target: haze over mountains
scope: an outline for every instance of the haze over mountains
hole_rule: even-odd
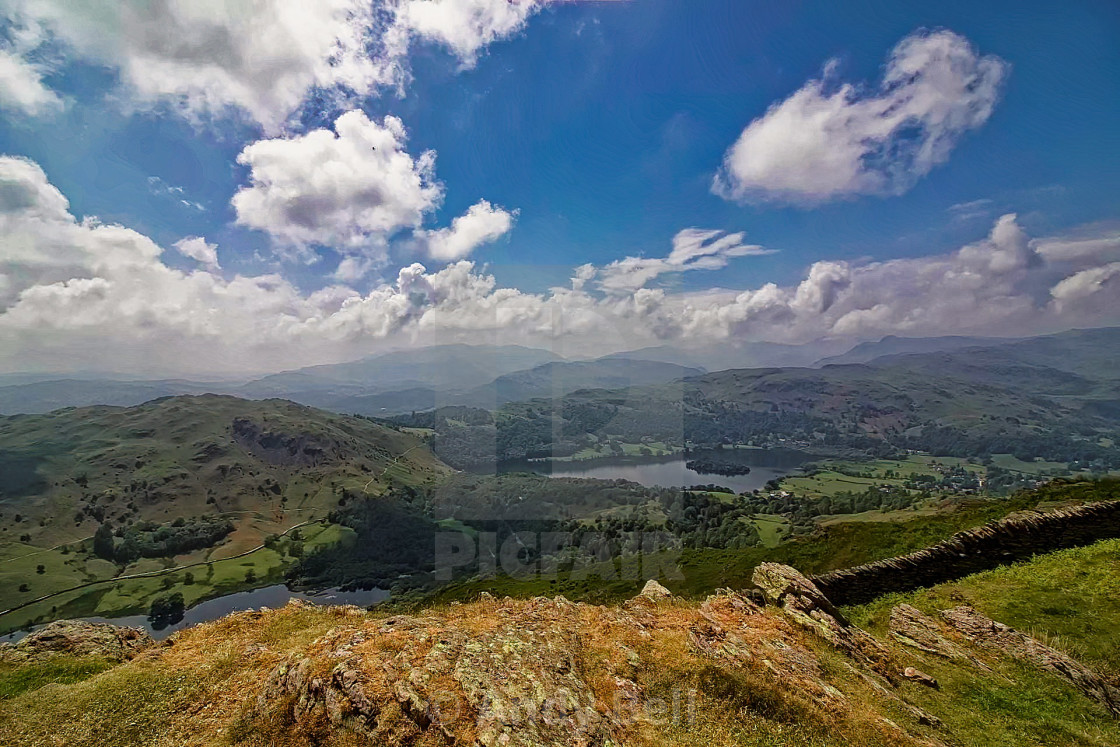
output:
[[[763,343],[695,348],[663,346],[618,353],[587,361],[566,360],[552,351],[513,345],[444,345],[392,352],[345,363],[322,365],[273,374],[249,381],[194,381],[179,379],[148,380],[95,375],[56,377],[44,374],[11,374],[0,377],[0,414],[39,414],[62,408],[96,405],[131,406],[169,395],[215,393],[254,399],[279,398],[339,412],[384,416],[455,405],[492,409],[508,403],[542,397],[560,397],[582,389],[617,389],[654,385],[705,373],[736,369],[823,367],[832,365],[877,363],[880,367],[898,356],[956,352],[954,366],[1000,362],[1006,357],[992,351],[1005,347],[1016,356],[1031,354],[1031,363],[1080,374],[1110,367],[1113,327],[1026,339],[952,336],[925,338],[885,337],[875,342],[864,342],[838,354],[836,340],[798,346]],[[1092,340],[1094,334],[1108,339],[1100,346],[1087,345],[1072,357],[1061,341],[1070,335]]]

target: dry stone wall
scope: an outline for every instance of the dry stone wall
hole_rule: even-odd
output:
[[[816,576],[811,581],[836,605],[862,604],[887,593],[908,591],[941,583],[1043,553],[1090,544],[1103,539],[1120,537],[1120,500],[1090,504],[1047,512],[1027,512],[971,530],[958,533],[946,541],[911,554]]]

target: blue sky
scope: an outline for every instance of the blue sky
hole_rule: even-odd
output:
[[[792,297],[817,263],[844,263],[849,273],[892,260],[912,259],[889,276],[923,275],[925,258],[948,256],[978,242],[996,242],[997,218],[1011,213],[1026,268],[1045,242],[1105,242],[1073,251],[1078,259],[1011,283],[1038,313],[1027,329],[1006,325],[1008,334],[1112,321],[1106,310],[1118,299],[1114,267],[1120,198],[1120,7],[1113,2],[1027,3],[750,3],[739,0],[540,3],[488,9],[496,0],[400,0],[378,3],[401,17],[412,42],[392,59],[404,73],[344,97],[327,85],[306,88],[292,105],[265,112],[230,93],[222,110],[195,104],[200,68],[177,68],[178,81],[152,81],[153,53],[129,22],[130,2],[116,11],[121,51],[107,51],[78,31],[84,19],[67,17],[66,4],[7,2],[4,50],[36,73],[61,102],[45,113],[11,104],[0,110],[0,153],[31,160],[70,202],[70,213],[133,229],[164,249],[158,262],[183,274],[198,271],[197,262],[170,248],[189,236],[217,246],[216,282],[277,273],[302,296],[342,284],[361,297],[399,283],[398,271],[419,260],[431,274],[443,268],[434,242],[479,201],[508,222],[442,256],[474,261],[473,272],[538,299],[569,283],[575,267],[591,264],[599,272],[582,289],[598,294],[613,262],[669,257],[675,235],[688,228],[744,234],[739,244],[761,250],[734,250],[698,272],[658,267],[632,290],[663,290],[675,298],[717,289],[754,292],[771,282],[790,295],[781,311],[766,305],[770,317],[738,309],[722,335],[800,343],[819,336],[962,332],[951,316],[925,326],[915,320],[931,310],[890,308],[890,299],[852,300],[848,315],[809,325]],[[835,188],[824,197],[782,193],[769,185],[786,167],[756,173],[746,197],[717,194],[712,182],[743,130],[822,77],[824,97],[851,83],[850,103],[876,99],[891,50],[906,40],[951,31],[974,64],[992,61],[990,113],[946,133],[947,151],[927,164],[893,155],[911,122],[886,139],[889,186]],[[277,195],[265,194],[254,218],[230,200],[264,173],[237,156],[256,141],[296,141],[352,110],[362,110],[373,128],[392,114],[408,133],[393,144],[417,163],[423,151],[435,151],[434,175],[443,191],[385,230],[334,225],[317,233],[335,240],[294,240],[291,225],[277,228]],[[410,311],[399,325],[346,332],[347,347],[308,350],[307,356],[344,357],[440,324],[428,308]],[[743,157],[749,171],[776,137],[797,137],[801,119],[775,121]],[[690,328],[674,318],[636,330],[626,343],[671,342]],[[467,39],[456,35],[456,5],[494,14]],[[324,180],[305,164],[283,175],[289,188],[321,190]],[[1058,282],[1077,276],[1079,308],[1054,311]],[[360,259],[361,271],[335,273],[341,257]],[[37,358],[25,331],[10,349]],[[985,332],[1000,332],[1008,319],[984,316]],[[848,277],[833,284],[855,293],[861,284]],[[38,280],[52,286],[70,280],[56,273]],[[362,199],[385,193],[386,185],[372,185]],[[185,10],[172,20],[188,25],[196,20]],[[927,111],[955,105],[939,98]],[[633,314],[609,321],[625,328]],[[408,16],[410,3],[428,15]],[[204,46],[183,54],[206,57]],[[369,4],[333,0],[339,7]]]

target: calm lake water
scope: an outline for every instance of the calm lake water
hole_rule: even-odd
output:
[[[741,492],[763,488],[768,481],[785,476],[815,458],[812,454],[790,449],[726,449],[710,451],[694,451],[688,458],[712,458],[751,467],[751,473],[744,475],[727,476],[699,473],[685,466],[687,459],[682,455],[666,457],[633,457],[598,459],[587,462],[553,462],[533,460],[503,465],[502,471],[531,471],[556,477],[569,477],[603,479],[626,479],[646,486],[681,487],[714,483]]]
[[[200,623],[214,620],[234,612],[264,607],[277,608],[285,605],[291,599],[296,598],[323,605],[349,605],[367,606],[381,602],[389,597],[389,592],[381,589],[361,590],[350,592],[327,590],[319,592],[293,592],[283,585],[275,585],[250,591],[231,594],[205,601],[187,610],[180,622],[155,630],[145,614],[113,618],[91,617],[81,619],[90,622],[111,624],[145,629],[154,639],[164,639],[174,632]],[[14,643],[27,635],[28,631],[17,631],[0,639]],[[31,630],[39,630],[46,625],[38,625]]]

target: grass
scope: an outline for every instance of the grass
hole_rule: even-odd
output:
[[[1010,454],[992,454],[992,466],[1031,475],[1039,475],[1045,473],[1059,472],[1068,470],[1068,464],[1060,462],[1052,462],[1037,460],[1028,462],[1021,460]]]
[[[873,486],[888,485],[902,487],[912,473],[940,477],[943,466],[951,468],[960,466],[973,473],[983,474],[986,470],[983,466],[972,464],[962,458],[912,455],[900,460],[876,460],[864,461],[826,460],[816,463],[820,470],[812,474],[793,474],[779,481],[782,488],[798,495],[813,498],[831,497],[842,492],[860,493]],[[866,477],[849,474],[854,472],[871,475]],[[886,477],[888,471],[894,472],[894,477]]]
[[[571,616],[534,601],[483,600],[430,607],[414,623],[449,637],[460,631],[499,657],[516,654],[521,626],[536,628],[535,641],[559,627],[565,631],[533,651],[571,666],[594,694],[603,715],[628,706],[614,699],[619,675],[636,682],[655,718],[628,723],[617,737],[627,745],[687,747],[839,747],[843,745],[912,746],[915,742],[881,720],[887,718],[913,737],[933,738],[944,744],[992,747],[1113,747],[1120,742],[1120,727],[1101,708],[1056,676],[999,657],[981,654],[994,670],[991,674],[904,647],[887,636],[882,619],[897,598],[846,611],[891,649],[898,662],[920,668],[940,681],[938,691],[904,681],[891,692],[941,719],[941,728],[923,727],[849,668],[851,660],[772,610],[737,617],[717,601],[702,614],[696,604],[679,599],[632,608],[584,607]],[[293,719],[277,700],[274,711],[256,712],[254,703],[262,685],[277,664],[310,655],[324,674],[336,665],[333,640],[350,640],[352,632],[363,631],[348,656],[361,662],[366,689],[385,701],[377,723],[394,733],[396,692],[385,685],[389,662],[401,651],[412,650],[416,690],[443,692],[460,687],[454,680],[431,682],[425,677],[434,638],[427,632],[382,622],[388,613],[368,614],[291,606],[272,611],[239,613],[180,633],[174,646],[106,671],[75,661],[37,668],[0,683],[16,683],[0,701],[0,743],[33,746],[63,744],[74,747],[286,745],[351,745],[359,741],[341,729],[323,731],[321,722]],[[906,597],[917,605],[935,605],[955,593],[973,594],[991,610],[1020,611],[1023,628],[1065,639],[1070,649],[1115,651],[1119,541],[1058,553]],[[1067,584],[1081,625],[1065,635],[1052,628],[1046,596],[1054,583]],[[738,638],[720,657],[701,655],[689,641],[714,620]],[[842,696],[829,707],[812,696],[823,684]],[[505,687],[524,671],[516,669],[481,687]],[[416,743],[403,721],[401,735],[378,744]],[[1110,623],[1091,630],[1084,626],[1104,610]],[[789,651],[797,652],[785,670],[781,662]],[[487,638],[513,636],[508,643]],[[410,640],[426,642],[408,650]]]
[[[294,560],[286,553],[291,544],[290,539],[283,539],[276,549],[263,548],[245,557],[229,560],[217,560],[193,568],[156,577],[110,582],[39,603],[0,618],[0,634],[54,619],[92,617],[114,618],[147,612],[151,599],[162,594],[181,592],[188,607],[217,596],[283,582],[285,572]],[[353,540],[354,531],[336,524],[315,523],[300,529],[305,553],[313,552],[316,548]],[[143,570],[160,569],[160,563],[147,559]],[[251,583],[245,579],[250,570],[255,578]],[[187,572],[193,576],[193,583],[186,583]]]
[[[1055,483],[1003,499],[979,500],[954,504],[953,509],[928,515],[913,511],[910,520],[888,521],[851,521],[821,526],[814,534],[789,538],[776,546],[734,550],[703,548],[685,548],[673,559],[682,577],[661,579],[673,592],[691,598],[700,598],[720,588],[744,588],[752,586],[753,569],[761,562],[771,561],[789,564],[810,575],[906,554],[945,540],[957,532],[1003,518],[1009,514],[1043,505],[1051,507],[1091,501],[1120,499],[1120,480],[1113,479],[1095,482]],[[562,594],[572,599],[599,602],[615,601],[634,595],[648,577],[638,560],[622,559],[623,574],[614,566],[597,566],[607,578],[598,579],[573,578],[564,570],[551,577],[510,578],[505,576],[456,582],[432,592],[429,598],[440,601],[473,599],[482,591],[518,597]],[[415,605],[415,600],[406,600],[406,605]]]
[[[1090,546],[1061,551],[975,575],[930,589],[903,594],[893,594],[848,611],[852,619],[878,633],[885,631],[892,606],[906,602],[928,613],[967,603],[989,617],[1034,635],[1112,677],[1120,677],[1120,539],[1103,541]]]
[[[0,664],[0,701],[16,697],[26,692],[30,692],[50,684],[68,685],[82,681],[109,668],[111,664],[104,660],[96,657],[83,657],[57,656],[47,660],[19,665],[9,664]]]
[[[936,618],[938,611],[967,603],[988,617],[1028,633],[1070,655],[1113,680],[1120,674],[1120,540],[1107,540],[1085,547],[1057,552],[920,591],[885,596],[873,602],[843,610],[852,621],[882,639],[887,636],[890,611],[896,604],[909,603]],[[966,744],[1051,745],[1112,745],[1120,743],[1115,723],[1101,718],[1103,711],[1059,679],[1034,668],[998,657],[984,656],[995,669],[995,677],[979,677],[976,671],[908,648],[899,650],[922,670],[937,678],[942,686],[939,694],[909,685],[917,704],[938,716],[958,730],[974,734],[973,741],[961,740]]]
[[[767,548],[776,548],[789,534],[789,522],[782,516],[756,515],[752,522],[758,531],[763,545]]]

